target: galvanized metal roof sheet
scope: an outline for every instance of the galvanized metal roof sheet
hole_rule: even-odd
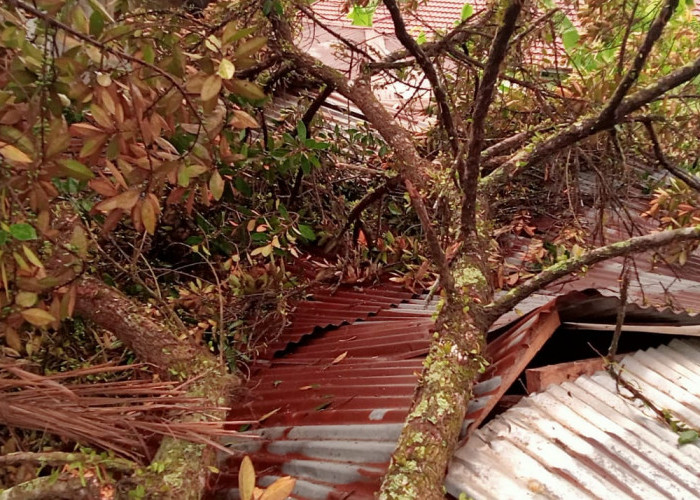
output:
[[[449,470],[446,483],[449,492],[456,496],[463,492],[476,499],[545,498],[700,498],[700,478],[698,471],[700,448],[697,444],[677,445],[678,436],[640,402],[633,400],[605,371],[556,386],[551,386],[543,392],[526,398],[473,434],[470,440],[457,451]],[[623,376],[659,407],[669,410],[693,427],[700,428],[700,341],[675,339],[667,346],[637,352],[622,359]]]

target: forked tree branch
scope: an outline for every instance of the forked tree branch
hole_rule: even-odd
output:
[[[445,35],[442,39],[422,44],[421,48],[426,55],[430,57],[441,55],[447,48],[462,44],[466,40],[468,35],[476,32],[475,29],[483,25],[491,16],[493,9],[491,7],[486,10],[473,15],[469,18],[463,21],[451,31]],[[393,52],[384,57],[381,61],[370,63],[367,66],[370,71],[374,71],[383,69],[396,62],[400,62],[404,59],[411,57],[412,54],[406,49],[402,49]],[[412,65],[413,61],[407,62],[407,64]]]
[[[540,142],[529,151],[522,150],[515,154],[483,180],[480,187],[491,194],[495,189],[509,178],[526,169],[535,165],[555,152],[568,147],[579,141],[620,123],[628,115],[644,106],[669,90],[689,81],[700,73],[700,58],[682,67],[659,79],[654,83],[626,97],[627,93],[638,78],[651,50],[660,37],[678,3],[678,0],[668,0],[654,21],[635,57],[632,66],[602,110],[595,115],[584,119],[571,125],[564,130]]]
[[[511,0],[505,10],[502,22],[493,40],[475,100],[470,133],[466,157],[463,167],[464,171],[461,175],[463,196],[462,201],[461,224],[461,231],[463,235],[469,235],[475,230],[476,218],[476,203],[478,183],[480,172],[480,163],[484,140],[485,126],[489,108],[492,102],[501,65],[505,59],[510,39],[514,31],[524,0]]]
[[[534,166],[551,155],[601,131],[609,128],[625,120],[629,114],[638,110],[670,90],[688,82],[700,74],[700,57],[660,78],[654,83],[631,94],[622,100],[613,117],[603,120],[600,113],[572,124],[560,132],[553,134],[539,142],[531,149],[521,149],[480,182],[480,188],[486,193],[492,193],[509,179],[523,171]]]
[[[630,68],[601,112],[599,117],[603,121],[607,121],[614,116],[623,99],[627,94],[632,86],[637,80],[653,47],[660,37],[664,28],[669,21],[678,4],[678,0],[668,0],[652,23],[641,46],[638,51]]]
[[[459,150],[459,139],[443,82],[432,63],[420,46],[408,33],[399,7],[396,0],[383,0],[384,3],[392,18],[394,24],[396,36],[406,49],[415,59],[423,71],[431,85],[439,111],[439,118],[446,132],[454,156],[457,157]]]
[[[399,125],[377,98],[372,90],[370,82],[362,78],[352,81],[348,80],[343,74],[310,55],[301,51],[295,45],[291,27],[285,19],[272,11],[268,16],[275,34],[270,41],[272,48],[295,64],[297,69],[334,87],[336,91],[355,104],[393,150],[400,175],[406,186],[412,205],[420,220],[431,258],[438,270],[441,285],[449,294],[455,290],[454,279],[449,269],[445,255],[419,189],[424,185],[424,173],[429,167],[428,161],[419,154],[413,142],[413,138],[407,130]]]
[[[683,181],[689,186],[699,192],[700,192],[700,179],[696,176],[671,163],[666,156],[663,151],[651,121],[643,121],[644,125],[647,130],[651,140],[653,148],[653,150],[658,162],[669,172]]]
[[[590,266],[601,261],[659,248],[671,244],[700,239],[700,225],[692,227],[660,232],[632,238],[594,249],[578,257],[570,259],[546,268],[533,278],[511,290],[503,296],[485,307],[484,312],[490,324],[503,314],[509,311],[524,299],[559,279],[580,270],[585,266]]]

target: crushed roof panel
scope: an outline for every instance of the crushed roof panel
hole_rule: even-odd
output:
[[[605,371],[556,386],[551,386],[544,392],[527,398],[473,434],[469,442],[457,451],[447,477],[448,492],[456,496],[464,492],[476,499],[531,498],[698,498],[700,482],[696,467],[700,457],[700,446],[693,444],[678,446],[678,437],[640,402],[629,399],[624,389],[618,390],[614,381]],[[622,360],[623,376],[660,407],[670,410],[696,428],[700,427],[700,341],[675,339],[668,345],[627,356]]]

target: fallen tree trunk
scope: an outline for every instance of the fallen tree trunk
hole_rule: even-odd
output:
[[[187,422],[197,422],[225,419],[230,394],[237,382],[220,361],[203,347],[179,338],[170,330],[147,316],[142,306],[138,305],[115,289],[95,278],[85,277],[78,281],[74,314],[91,321],[97,325],[110,331],[134,351],[141,361],[155,365],[164,377],[181,378],[186,385],[186,395],[201,399],[204,404],[215,409],[190,414],[182,419]],[[167,436],[162,442],[149,468],[142,474],[133,476],[119,488],[119,497],[128,497],[128,489],[138,484],[143,485],[150,498],[187,500],[201,498],[210,466],[214,465],[215,453],[205,444],[189,442]]]
[[[74,476],[62,476],[57,478],[50,476],[44,476],[25,482],[0,492],[0,500],[93,500],[102,498],[99,481],[94,476],[86,478]]]

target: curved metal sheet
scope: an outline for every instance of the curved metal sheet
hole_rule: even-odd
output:
[[[448,492],[456,496],[463,492],[476,499],[555,498],[615,498],[624,499],[655,498],[700,499],[700,478],[697,465],[700,461],[699,444],[678,445],[678,435],[640,402],[632,399],[625,389],[618,389],[614,380],[605,371],[557,386],[551,386],[543,392],[527,398],[473,434],[469,442],[456,452],[447,477]],[[668,345],[627,356],[622,360],[623,376],[659,407],[669,410],[696,429],[700,426],[700,341],[675,339]]]

